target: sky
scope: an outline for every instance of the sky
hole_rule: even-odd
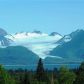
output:
[[[77,29],[84,29],[84,0],[0,0],[0,28],[6,29],[5,30],[9,33],[13,33],[25,31],[30,32],[36,30],[38,30],[46,33],[57,32],[63,35],[65,35],[71,33],[71,32],[76,30]]]

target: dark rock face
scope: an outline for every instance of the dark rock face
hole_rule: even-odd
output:
[[[4,29],[0,28],[0,36],[6,36],[7,34],[7,33]]]
[[[60,34],[56,32],[53,32],[49,35],[52,36],[59,35],[62,36]]]
[[[40,31],[35,30],[34,32],[33,30],[33,33],[42,34],[42,32]]]
[[[4,36],[0,36],[1,47],[2,46],[8,46],[10,44],[9,39],[5,38]]]
[[[6,38],[5,36],[8,34],[4,29],[0,28],[0,45],[3,46],[9,46],[10,42],[10,39]]]

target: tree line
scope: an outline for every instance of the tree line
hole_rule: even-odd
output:
[[[63,66],[59,69],[55,68],[54,70],[45,70],[43,64],[42,59],[39,59],[38,65],[36,69],[36,71],[31,71],[24,69],[26,70],[21,69],[15,70],[8,70],[4,69],[2,65],[0,65],[0,84],[84,84],[84,62],[82,62],[80,66],[78,67],[80,68],[72,69],[68,69],[68,68]]]

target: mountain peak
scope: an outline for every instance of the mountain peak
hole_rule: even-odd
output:
[[[77,35],[84,33],[84,30],[82,29],[77,29],[77,30],[71,33],[70,35],[72,38]]]
[[[6,36],[7,34],[7,33],[4,29],[0,28],[0,36]]]
[[[43,34],[42,33],[42,32],[37,30],[36,30],[31,33]]]
[[[0,46],[8,46],[10,43],[10,39],[6,38],[6,37],[8,34],[4,29],[0,28]]]
[[[52,32],[50,35],[51,36],[61,35],[60,36],[62,35],[56,32]]]

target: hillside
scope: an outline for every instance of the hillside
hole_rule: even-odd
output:
[[[68,63],[70,61],[74,61],[72,62],[77,61],[83,61],[84,59],[84,37],[83,39],[84,34],[84,30],[79,30],[81,31],[77,31],[70,34],[71,37],[72,35],[72,37],[71,41],[64,43],[61,45],[60,45],[52,50],[50,53],[50,55],[59,56],[63,58],[63,60],[67,60],[66,61],[68,60]]]
[[[9,65],[17,65],[15,64],[20,65],[34,64],[37,63],[38,59],[39,59],[38,56],[31,51],[24,47],[20,46],[9,46],[11,47],[4,48],[0,48],[0,64]]]

